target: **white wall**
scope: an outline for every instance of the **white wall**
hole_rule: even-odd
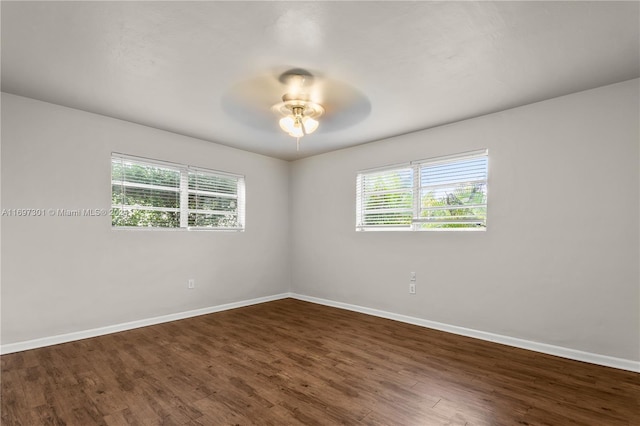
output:
[[[639,227],[639,81],[633,80],[449,125],[296,161],[292,164],[291,183],[292,217],[292,286],[298,293],[512,337],[630,360],[640,360]],[[489,148],[488,225],[486,232],[355,232],[355,171],[384,165],[479,149]],[[417,295],[408,295],[409,271],[417,271]]]
[[[2,218],[2,344],[6,344],[99,327],[286,292],[290,286],[288,218],[289,210],[288,190],[289,164],[283,161],[101,116],[2,93],[2,208],[110,208],[110,156],[112,151],[226,171],[246,175],[247,195],[246,232],[130,231],[112,230],[109,217],[76,217]],[[196,278],[196,290],[187,290],[188,278]]]

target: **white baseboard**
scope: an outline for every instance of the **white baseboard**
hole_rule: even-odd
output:
[[[289,292],[280,294],[235,302],[204,308],[139,320],[103,327],[58,335],[14,343],[6,344],[0,346],[0,354],[6,354],[85,339],[162,323],[228,310],[253,305],[291,297]]]
[[[300,300],[357,312],[429,328],[469,337],[548,354],[574,360],[636,372],[640,372],[640,362],[598,354],[542,343],[456,326],[379,310],[320,298],[292,293],[290,297]]]
[[[80,340],[157,324],[233,309],[287,298],[292,298],[318,304],[357,312],[456,334],[566,358],[640,373],[640,362],[598,354],[501,335],[432,321],[346,303],[289,292],[275,295],[240,301],[199,309],[97,328],[14,343],[0,345],[0,354],[6,354]]]

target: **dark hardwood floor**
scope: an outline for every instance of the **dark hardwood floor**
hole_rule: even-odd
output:
[[[300,301],[287,299],[0,357],[2,367],[1,384],[1,425],[272,425],[303,424],[436,425],[640,425],[640,374],[587,364]]]

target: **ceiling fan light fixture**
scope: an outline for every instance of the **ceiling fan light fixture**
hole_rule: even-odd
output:
[[[313,118],[307,116],[302,119],[302,123],[306,134],[310,134],[314,132],[318,127],[319,126],[319,122]]]
[[[273,106],[272,110],[277,114],[283,117],[279,121],[280,128],[289,135],[296,138],[300,138],[316,131],[319,126],[318,118],[324,114],[324,108],[318,104],[302,98],[296,99],[292,94],[284,94],[283,101]]]
[[[310,133],[305,123],[305,120],[307,117],[301,119],[301,117],[288,116],[280,119],[279,123],[282,130],[289,134],[290,136],[298,138]]]
[[[294,129],[295,121],[294,117],[292,116],[288,116],[281,118],[279,121],[280,128],[284,131],[288,133],[292,133]]]
[[[291,132],[289,132],[289,136],[291,136],[295,138],[300,138],[304,136],[304,135],[303,131],[301,127],[297,127]]]

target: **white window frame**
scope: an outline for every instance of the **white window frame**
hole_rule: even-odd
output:
[[[112,225],[112,229],[119,230],[195,230],[218,231],[245,231],[245,207],[246,203],[245,176],[209,169],[135,156],[113,152],[111,156],[111,166],[113,171],[113,160],[129,161],[144,166],[156,166],[179,172],[180,185],[175,191],[179,193],[180,203],[179,208],[140,206],[135,207],[112,204],[112,209],[120,209],[180,212],[180,222],[179,227],[141,226],[122,226]],[[200,209],[189,209],[189,194],[194,194],[195,190],[189,188],[189,176],[193,172],[218,177],[231,178],[236,180],[237,188],[236,194],[208,193],[205,194],[236,199],[238,227],[189,226],[189,213],[219,214],[225,212]],[[138,187],[146,187],[170,191],[165,187],[143,184],[134,184]],[[122,185],[121,181],[111,178],[112,195],[114,185]]]
[[[474,159],[475,158],[487,158],[487,169],[484,179],[476,179],[466,182],[455,182],[456,184],[463,183],[479,183],[484,184],[486,189],[488,182],[488,149],[484,149],[462,153],[420,160],[358,171],[356,177],[356,231],[486,231],[486,217],[482,220],[475,220],[471,219],[446,221],[436,221],[423,218],[422,213],[426,210],[435,210],[441,207],[423,208],[422,205],[422,188],[421,169],[425,167]],[[383,225],[364,224],[364,217],[366,213],[364,205],[365,197],[364,180],[366,176],[387,172],[399,171],[410,167],[412,171],[412,198],[412,216],[411,223],[398,225],[381,224]],[[449,228],[422,228],[423,223],[459,224],[464,223],[482,223],[483,226],[475,227]],[[465,205],[465,208],[488,208],[488,199],[487,203],[475,205]],[[449,207],[440,208],[444,209]]]

